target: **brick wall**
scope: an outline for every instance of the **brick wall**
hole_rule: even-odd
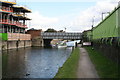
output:
[[[42,30],[41,29],[39,30],[29,30],[28,29],[27,34],[31,34],[31,37],[32,39],[38,37],[39,36],[40,38]]]

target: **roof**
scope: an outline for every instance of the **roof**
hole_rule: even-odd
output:
[[[0,0],[0,3],[2,3],[2,5],[16,5],[16,2],[13,2]]]
[[[31,10],[26,8],[27,7],[19,6],[13,6],[14,12],[21,12],[19,11],[24,12],[31,13]]]

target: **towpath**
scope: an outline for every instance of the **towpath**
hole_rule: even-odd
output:
[[[96,70],[89,57],[88,53],[85,49],[80,47],[80,54],[79,65],[77,74],[78,78],[99,78],[99,77]]]

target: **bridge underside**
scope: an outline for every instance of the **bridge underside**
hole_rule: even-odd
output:
[[[43,39],[44,43],[44,48],[52,48],[51,41],[54,39]],[[72,41],[77,40],[81,40],[79,39],[61,39],[64,40],[70,40]]]
[[[44,43],[44,47],[47,48],[52,48],[51,43],[52,39],[43,39]]]
[[[44,41],[44,46],[47,47],[51,47],[51,42],[53,39],[57,39],[70,40],[81,40],[82,38],[82,33],[75,33],[61,32],[42,32],[41,35]]]
[[[81,40],[83,38],[79,37],[74,38],[76,37],[71,38],[67,37],[44,37],[42,38],[47,40],[48,38],[48,40],[51,39],[57,39],[70,40]]]

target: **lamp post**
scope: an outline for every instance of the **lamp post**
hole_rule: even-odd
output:
[[[120,1],[118,1],[118,6],[120,6]]]
[[[65,28],[65,33],[66,31],[66,26]]]
[[[94,17],[96,16],[93,16],[92,21],[92,30],[91,28],[92,33],[92,37],[93,37],[93,33],[94,21]]]
[[[102,21],[103,19],[103,15],[106,14],[110,14],[110,12],[102,12]]]
[[[94,17],[96,16],[93,16],[92,20],[92,24],[91,35],[91,46],[93,46],[93,33],[94,21]]]

